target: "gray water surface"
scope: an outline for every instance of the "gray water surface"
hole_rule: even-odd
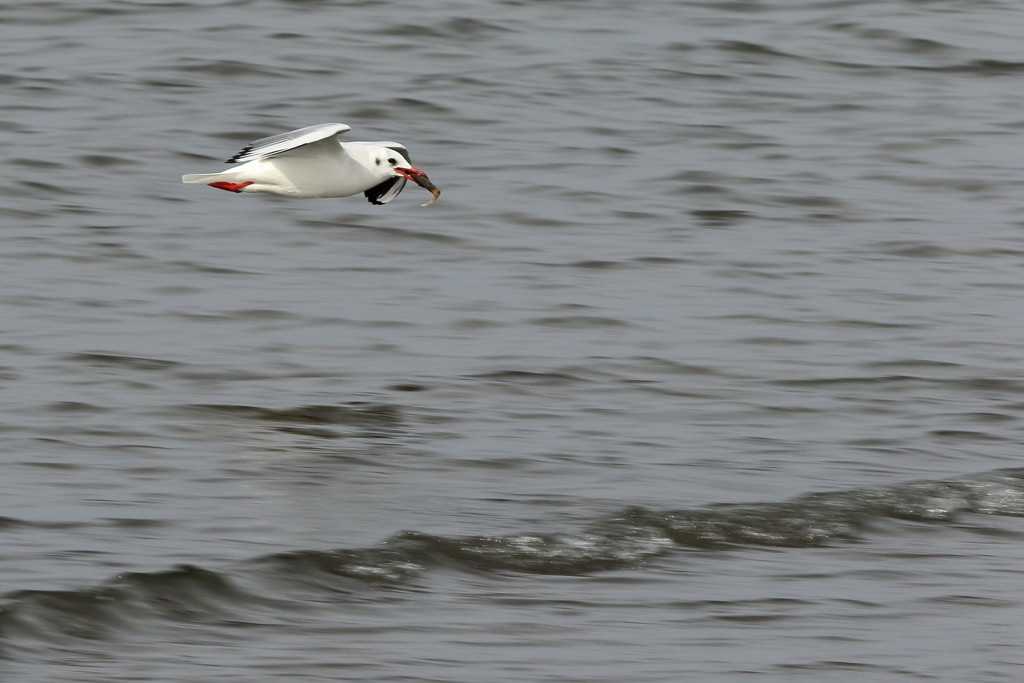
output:
[[[1021,219],[1024,17],[1011,2],[737,2],[296,0],[19,2],[0,0],[0,133],[4,142],[0,242],[0,502],[0,678],[6,681],[825,681],[1007,681],[1021,678],[1024,355],[1024,223]],[[352,198],[295,201],[179,184],[181,173],[214,171],[249,140],[328,120],[351,124],[351,139],[398,139],[444,192],[435,205],[415,186],[385,207]]]

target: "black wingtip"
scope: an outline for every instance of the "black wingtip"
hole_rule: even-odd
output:
[[[394,183],[401,179],[397,177],[392,177],[365,191],[364,194],[370,203],[376,205],[382,205],[386,202],[379,201],[380,197],[390,190]]]
[[[223,163],[237,163],[239,159],[247,154],[252,150],[252,146],[247,146]]]

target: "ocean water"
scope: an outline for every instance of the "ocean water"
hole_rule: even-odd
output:
[[[0,133],[4,142],[0,234],[0,679],[7,681],[514,681],[1013,681],[1021,678],[1024,568],[1024,220],[1023,215],[1024,17],[1012,2],[506,0],[490,2],[271,0],[27,2],[0,1]],[[353,140],[398,139],[444,193],[435,205],[415,186],[384,207],[361,198],[294,200],[180,185],[180,174],[213,171],[249,140],[328,120],[349,123]]]

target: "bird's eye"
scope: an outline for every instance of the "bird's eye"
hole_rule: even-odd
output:
[[[389,164],[393,166],[397,164],[397,160],[394,158],[389,158],[388,161]]]

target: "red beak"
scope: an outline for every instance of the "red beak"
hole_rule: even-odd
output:
[[[405,168],[401,167],[397,167],[393,169],[407,179],[416,182],[416,176],[421,176],[426,178],[426,174],[417,168],[411,167]]]

